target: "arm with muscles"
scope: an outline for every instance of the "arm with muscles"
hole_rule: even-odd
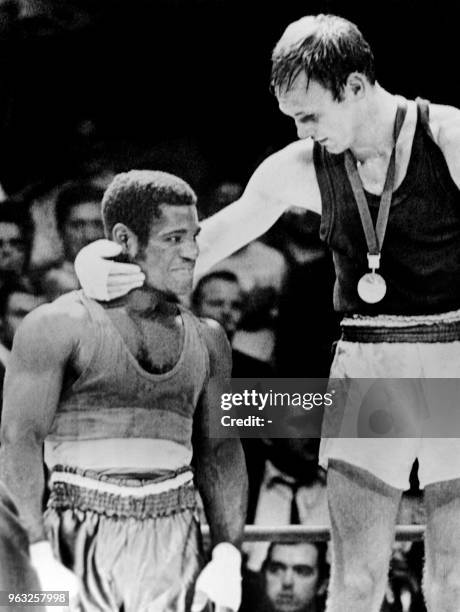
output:
[[[202,230],[198,237],[200,252],[195,269],[195,281],[205,274],[212,266],[268,231],[288,208],[296,207],[321,213],[321,198],[313,161],[313,148],[311,140],[301,140],[293,143],[264,160],[252,176],[241,198],[201,223]]]
[[[45,535],[42,511],[42,502],[44,491],[44,475],[42,453],[43,442],[52,424],[59,398],[65,365],[73,349],[73,342],[69,331],[72,327],[66,318],[50,315],[54,306],[46,304],[26,317],[16,334],[5,380],[0,447],[0,478],[10,491],[20,511],[21,518],[29,536],[31,561],[37,573],[43,590],[68,590],[72,597],[79,588],[76,576],[55,559]]]
[[[460,110],[454,107],[438,105],[430,105],[430,125],[434,138],[444,155],[452,179],[460,190]]]
[[[191,612],[201,611],[208,600],[220,606],[237,611],[241,602],[241,555],[238,548],[241,544],[246,517],[247,497],[247,474],[244,456],[239,438],[216,439],[210,437],[210,412],[220,410],[221,394],[229,391],[231,371],[231,354],[228,342],[221,328],[213,322],[204,330],[210,357],[210,378],[195,415],[193,445],[196,474],[196,482],[202,498],[206,516],[209,524],[213,548],[212,559],[201,572],[196,583],[195,598]]]
[[[287,208],[294,206],[320,212],[321,200],[312,161],[312,144],[308,141],[300,141],[292,144],[267,158],[255,171],[240,199],[202,222],[202,231],[198,238],[200,252],[195,271],[196,280],[205,273],[216,263],[230,255],[267,231]],[[114,257],[120,253],[120,246],[106,240],[101,240],[82,248],[75,261],[75,269],[80,282],[86,294],[98,300],[109,300],[127,293],[132,289],[143,284],[143,276],[138,266],[130,264],[121,264],[104,258]]]
[[[289,205],[273,183],[272,170],[274,155],[261,164],[251,178],[243,194],[240,199],[227,206],[215,214],[201,222],[201,231],[198,237],[200,251],[195,270],[195,280],[199,279],[215,264],[224,259],[260,236],[270,229]]]

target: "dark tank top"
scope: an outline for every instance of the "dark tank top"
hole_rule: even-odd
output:
[[[427,102],[417,99],[417,123],[406,176],[393,194],[388,223],[382,250],[380,271],[387,284],[387,294],[378,304],[367,304],[360,299],[357,292],[357,284],[362,275],[368,272],[366,241],[354,196],[344,165],[344,154],[333,155],[315,142],[313,151],[314,163],[322,200],[321,237],[332,250],[336,274],[334,293],[334,308],[343,314],[392,314],[409,315],[438,313],[460,308],[460,192],[451,177],[443,153],[433,139],[429,125],[429,108]],[[381,196],[366,193],[371,215],[375,226]]]
[[[78,301],[86,308],[89,315],[91,328],[90,339],[93,350],[79,378],[62,392],[57,410],[47,439],[51,441],[90,440],[113,438],[147,438],[173,441],[190,450],[194,411],[209,375],[209,360],[208,351],[199,328],[200,323],[187,309],[180,307],[184,330],[184,341],[179,359],[169,371],[161,374],[153,374],[143,370],[102,306],[79,291],[67,294],[64,299]]]

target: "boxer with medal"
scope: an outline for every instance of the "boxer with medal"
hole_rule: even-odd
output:
[[[357,285],[358,294],[363,301],[370,304],[377,303],[382,300],[386,293],[386,282],[380,274],[374,271],[380,267],[381,252],[389,215],[395,176],[395,162],[396,144],[407,110],[405,105],[398,104],[394,127],[394,143],[385,180],[384,187],[380,202],[376,226],[374,228],[367,200],[359,174],[354,156],[350,150],[345,151],[345,167],[355,197],[367,243],[368,251],[367,257],[370,271],[362,276]]]
[[[426,507],[424,595],[428,612],[458,612],[460,608],[460,437],[426,436],[428,420],[421,407],[420,379],[460,378],[460,109],[419,99],[404,101],[408,109],[399,135],[404,109],[397,110],[403,99],[384,89],[377,80],[372,50],[355,24],[335,15],[309,15],[287,26],[272,54],[271,86],[281,111],[294,122],[299,140],[266,158],[252,176],[241,198],[202,222],[196,276],[203,276],[213,265],[266,232],[288,208],[298,207],[321,215],[320,236],[332,251],[336,277],[333,296],[335,310],[343,315],[330,378],[336,392],[333,404],[324,411],[320,452],[320,465],[328,469],[327,484],[331,524],[332,567],[326,612],[380,612],[387,583],[393,537],[402,491],[407,490],[413,461],[418,459],[418,477]],[[104,257],[111,243],[87,246],[75,264],[84,288],[100,301],[117,297],[139,284],[139,268],[117,270],[118,263]],[[423,425],[424,436],[408,436],[406,427],[384,433],[366,417],[390,410],[399,420],[415,424],[416,435]],[[349,407],[348,381],[370,379],[372,390],[363,403],[357,393],[358,419],[345,418],[343,408]],[[458,393],[445,394],[429,402],[438,419],[439,410],[458,415]],[[384,266],[379,267],[383,241],[386,234]],[[384,234],[392,204],[391,232]],[[362,197],[355,195],[349,181],[356,182]],[[369,271],[365,267],[364,248],[369,252]],[[342,435],[343,424],[352,437]],[[398,137],[398,156],[393,148]],[[240,95],[248,96],[243,84]],[[362,163],[359,176],[356,159]]]

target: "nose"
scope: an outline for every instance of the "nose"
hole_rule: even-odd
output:
[[[231,316],[233,314],[232,311],[232,305],[230,304],[224,303],[222,306],[222,310],[227,316]]]
[[[13,256],[14,252],[14,249],[9,246],[3,246],[1,247],[0,248],[0,259],[5,260],[9,259]]]
[[[293,584],[294,576],[292,568],[287,568],[284,572],[282,581],[283,587],[288,588],[292,586]]]
[[[182,258],[195,262],[198,257],[199,253],[199,248],[197,243],[194,239],[192,240],[187,240],[182,243],[181,248],[181,254]]]
[[[296,125],[297,133],[299,139],[304,139],[315,136],[314,135],[314,128],[315,127],[310,124],[306,124],[302,123],[296,121]]]

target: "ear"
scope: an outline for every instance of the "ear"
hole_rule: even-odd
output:
[[[351,96],[360,99],[364,98],[368,84],[368,82],[365,76],[358,72],[352,72],[348,77],[346,83],[344,87],[344,92],[345,96]]]
[[[112,240],[121,246],[123,254],[129,255],[133,260],[138,253],[139,249],[139,244],[137,236],[135,235],[129,227],[122,223],[118,223],[114,225],[112,232]]]

